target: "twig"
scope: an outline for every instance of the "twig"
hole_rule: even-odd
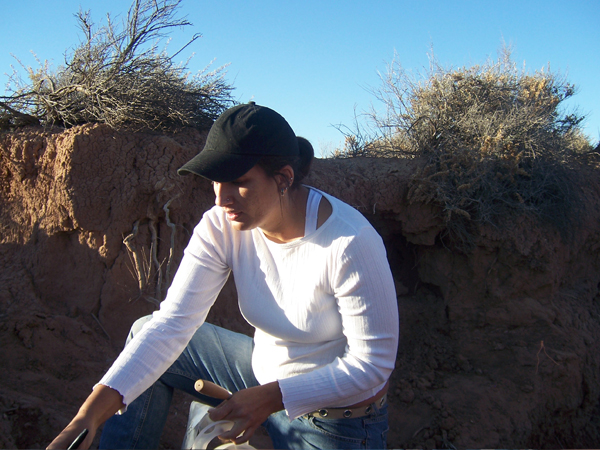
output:
[[[544,345],[544,341],[542,339],[540,346],[540,347],[536,355],[537,359],[536,369],[536,373],[537,375],[540,361],[539,356],[540,352],[543,350],[546,355],[551,361],[555,363],[555,365],[559,365],[553,358],[549,356]]]
[[[415,439],[418,434],[423,430],[426,428],[424,427],[422,427],[418,429],[413,433],[412,438],[413,439]]]
[[[150,222],[151,237],[152,241],[151,248],[151,257],[149,274],[151,271],[152,263],[154,263],[156,267],[157,280],[156,283],[156,294],[160,301],[162,298],[161,292],[162,290],[162,276],[161,265],[159,261],[157,256],[158,246],[158,235],[156,227],[155,218],[153,218]]]
[[[91,315],[100,327],[104,333],[107,337],[109,341],[112,341],[110,336],[106,329],[103,326],[100,321],[96,316],[95,314],[91,313]]]
[[[6,103],[0,101],[0,107],[2,107],[15,117],[21,120],[24,125],[25,123],[30,124],[40,125],[39,119],[29,114],[23,113],[12,108]]]
[[[171,230],[170,246],[168,259],[166,267],[165,280],[167,284],[170,282],[170,275],[173,258],[175,243],[176,228],[175,224],[171,222],[170,217],[170,211],[169,209],[171,202],[178,198],[181,194],[177,194],[177,195],[170,199],[163,207],[165,214],[165,220],[167,225]]]
[[[131,254],[134,261],[135,268],[137,273],[138,284],[140,292],[145,288],[145,277],[143,277],[143,271],[142,262],[140,258],[137,250],[133,244],[132,241],[138,233],[139,223],[138,219],[134,224],[132,232],[128,236],[124,238],[123,242]]]

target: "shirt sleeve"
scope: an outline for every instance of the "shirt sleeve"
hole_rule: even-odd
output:
[[[331,255],[338,263],[332,263],[332,287],[342,319],[343,332],[347,340],[345,355],[337,358],[329,364],[309,372],[278,380],[282,392],[284,405],[290,420],[322,407],[342,407],[357,403],[373,396],[384,387],[395,365],[397,351],[399,327],[397,301],[394,284],[382,240],[375,230],[366,228],[343,248],[338,255]]]
[[[226,262],[226,253],[223,248],[223,228],[213,214],[212,219],[207,212],[194,231],[166,297],[152,317],[128,344],[99,383],[117,390],[123,397],[125,406],[134,400],[157,380],[179,356],[197,329],[205,320],[208,313],[229,275],[230,270]]]

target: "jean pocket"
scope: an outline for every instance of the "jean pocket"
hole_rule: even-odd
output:
[[[382,444],[381,448],[383,449],[387,448],[387,438],[389,430],[389,426],[386,425],[384,429],[381,432],[381,442]]]
[[[379,448],[383,449],[387,448],[387,438],[389,430],[389,426],[387,408],[382,408],[379,415],[365,420],[365,426],[367,433],[367,438],[368,448]]]
[[[362,419],[320,419],[313,417],[306,419],[310,427],[315,431],[315,439],[321,442],[313,442],[317,448],[358,449],[366,449],[367,435]]]

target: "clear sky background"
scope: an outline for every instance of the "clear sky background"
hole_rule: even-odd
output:
[[[204,35],[180,55],[182,61],[193,55],[188,68],[193,72],[199,71],[214,59],[213,67],[229,64],[226,78],[235,88],[233,95],[238,102],[255,101],[276,110],[286,117],[297,133],[311,140],[318,154],[326,154],[342,144],[343,136],[333,125],[353,126],[355,111],[359,114],[371,108],[382,109],[370,90],[380,85],[378,72],[384,72],[395,54],[404,68],[416,74],[425,72],[432,47],[438,61],[445,67],[469,66],[497,58],[499,48],[505,43],[513,47],[513,60],[533,72],[549,66],[579,87],[578,94],[566,105],[588,116],[583,128],[594,144],[600,139],[600,0],[506,0],[502,1],[402,0],[183,0],[180,12],[194,25],[174,32],[168,48],[171,55],[196,33]],[[25,76],[12,55],[18,56],[25,65],[38,66],[30,51],[57,67],[81,38],[74,15],[79,9],[90,10],[96,23],[105,23],[105,15],[125,17],[130,0],[0,0],[0,76],[4,87],[13,64]]]

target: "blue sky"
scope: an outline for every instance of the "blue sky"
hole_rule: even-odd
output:
[[[584,130],[595,144],[600,136],[600,0],[487,1],[367,0],[243,0],[211,1],[183,0],[181,11],[194,26],[174,31],[168,48],[173,53],[197,32],[204,36],[181,54],[182,61],[194,54],[189,64],[191,72],[199,71],[214,59],[214,68],[228,63],[227,79],[235,88],[233,95],[240,103],[252,100],[275,109],[286,117],[297,133],[310,139],[318,154],[326,154],[342,143],[344,137],[333,125],[353,126],[355,111],[360,114],[371,107],[382,108],[370,91],[380,85],[379,77],[395,54],[404,68],[418,75],[428,66],[431,48],[441,65],[458,67],[484,63],[487,58],[495,59],[503,42],[512,46],[514,61],[532,71],[548,67],[566,77],[580,89],[567,106],[587,115]],[[79,36],[74,15],[79,9],[89,10],[97,23],[104,23],[106,12],[124,17],[131,2],[123,0],[0,0],[0,76],[4,87],[11,65],[20,68],[11,54],[18,56],[25,65],[37,65],[30,52],[56,66],[62,63],[64,54],[77,44]]]

